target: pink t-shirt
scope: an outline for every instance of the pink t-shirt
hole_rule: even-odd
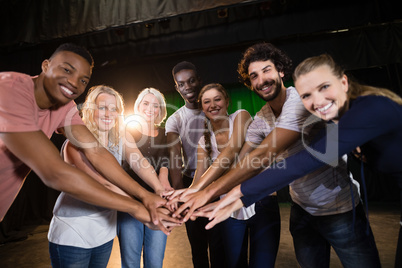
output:
[[[59,128],[70,125],[83,125],[74,101],[72,101],[56,110],[43,110],[39,108],[36,102],[34,94],[34,84],[32,79],[29,75],[13,72],[4,72],[0,74],[0,132],[29,132],[41,130],[50,138],[55,131]],[[11,153],[0,138],[0,221],[2,220],[21,188],[26,177],[31,169]]]

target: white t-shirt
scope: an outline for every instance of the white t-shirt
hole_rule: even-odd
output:
[[[101,207],[92,205],[74,198],[67,193],[61,192],[57,200],[53,210],[53,217],[50,224],[48,234],[48,240],[53,243],[60,245],[73,246],[83,248],[93,248],[104,244],[110,241],[116,237],[117,219],[117,211],[108,209]],[[122,146],[120,141],[120,146],[116,146],[108,149],[121,164],[122,156]],[[62,149],[63,150],[65,143]]]
[[[180,136],[180,140],[182,144],[183,152],[183,161],[184,167],[183,174],[189,177],[193,177],[196,167],[196,159],[197,145],[199,140],[203,133],[205,121],[205,116],[203,112],[197,109],[190,109],[185,106],[183,106],[170,116],[167,120],[165,126],[165,130],[166,134],[170,132],[176,133]]]
[[[231,214],[231,217],[240,220],[246,220],[252,217],[255,213],[255,204],[253,204],[247,207],[243,207],[236,211]],[[218,156],[221,153],[218,148],[215,135],[213,131],[210,131],[211,139],[211,160],[214,161]],[[247,112],[246,110],[241,109],[237,111],[229,116],[229,139],[232,135],[233,131],[233,127],[234,121],[236,117],[239,113],[243,111]],[[206,150],[205,147],[205,138],[206,137],[202,136],[199,140],[199,145],[200,145],[202,149]],[[224,196],[222,194],[221,198]]]

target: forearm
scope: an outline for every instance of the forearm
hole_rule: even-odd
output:
[[[230,191],[234,187],[247,180],[255,176],[268,167],[275,161],[275,156],[283,151],[282,147],[266,146],[263,143],[249,153],[243,154],[244,156],[240,161],[225,174],[207,187],[205,189],[207,193],[212,197],[210,198],[215,198]],[[250,152],[250,148],[245,148],[249,150]]]
[[[193,185],[190,187],[201,190],[205,188],[220,177],[227,169],[229,169],[235,158],[235,154],[233,153],[234,154],[230,154],[218,157],[206,171],[200,176],[196,179],[195,178]]]
[[[158,193],[164,190],[164,188],[162,185],[161,181],[159,180],[158,175],[153,167],[146,158],[142,157],[140,159],[136,160],[132,159],[130,155],[129,161],[128,161],[130,166],[137,175],[146,183],[157,193]]]
[[[169,171],[172,182],[172,187],[175,189],[180,189],[184,187],[183,183],[182,166],[183,165],[181,157],[181,150],[180,150],[176,148],[170,148],[169,159],[170,166],[169,167]]]
[[[199,189],[203,189],[219,178],[223,174],[229,169],[230,169],[234,161],[239,154],[242,149],[244,143],[245,135],[238,135],[236,131],[230,139],[229,144],[216,158],[209,167],[204,163],[208,163],[209,158],[202,146],[203,145],[199,145],[197,156],[197,175],[191,188]]]
[[[111,191],[102,184],[92,178],[85,173],[63,162],[52,166],[55,167],[47,172],[36,171],[46,185],[57,190],[65,192],[74,197],[85,202],[95,205],[128,213],[135,214],[138,206],[138,201],[136,201],[132,198],[126,195],[124,196],[118,193]],[[115,185],[114,189],[118,189]]]
[[[89,160],[96,170],[101,174],[109,181],[117,186],[123,190],[127,193],[141,200],[143,200],[148,196],[149,192],[142,187],[125,172],[121,167],[112,154],[109,153],[104,147],[98,148],[95,152],[92,149],[90,153],[85,153],[85,155]]]
[[[172,188],[169,181],[169,173],[168,168],[164,167],[161,167],[159,171],[159,179],[161,183],[164,187],[165,191],[166,189],[170,189]]]
[[[175,189],[180,189],[184,187],[182,175],[181,169],[174,168],[176,169],[171,168],[169,172],[170,172],[170,174],[172,182],[172,187]]]

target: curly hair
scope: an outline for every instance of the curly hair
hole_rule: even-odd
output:
[[[284,75],[283,80],[286,80],[291,77],[292,71],[292,61],[284,52],[277,48],[272,44],[263,42],[254,45],[248,48],[243,54],[243,56],[238,65],[238,72],[240,81],[245,84],[248,88],[252,89],[249,75],[248,70],[250,64],[257,61],[264,61],[271,60],[274,64],[278,72],[283,72]]]

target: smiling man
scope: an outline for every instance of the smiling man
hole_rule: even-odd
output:
[[[293,169],[286,165],[286,157],[302,149],[301,134],[308,134],[309,137],[304,136],[305,140],[310,139],[322,130],[320,124],[312,125],[307,129],[304,124],[309,114],[305,108],[298,93],[294,87],[285,87],[282,81],[291,75],[291,61],[285,53],[269,43],[260,43],[247,48],[238,66],[238,72],[244,84],[267,102],[256,115],[248,130],[245,144],[240,153],[241,160],[238,165],[203,190],[191,195],[186,196],[186,202],[175,213],[180,213],[185,209],[190,208],[185,220],[191,216],[193,211],[212,199],[228,191],[233,187],[249,179],[268,167],[275,161],[284,160],[276,169]],[[294,181],[289,186],[292,203],[289,224],[297,260],[301,267],[329,267],[331,247],[335,250],[344,267],[380,267],[379,257],[372,232],[365,232],[368,225],[363,208],[359,201],[358,184],[350,177],[345,158],[340,158],[337,167],[327,165]],[[255,267],[274,267],[279,241],[279,228],[274,228],[280,223],[277,199],[268,192],[268,196],[255,203],[256,214],[250,219],[260,223],[258,235],[265,242],[255,245],[259,250],[266,253],[261,256],[270,256],[269,260],[260,259],[256,262],[265,264]],[[244,206],[241,201],[233,206],[227,206],[226,216],[207,225],[207,229],[225,219],[235,210]],[[238,186],[219,202],[222,203],[231,198],[233,192],[240,192]],[[261,186],[247,182],[256,189]],[[266,251],[267,244],[271,246],[270,251]],[[263,179],[270,180],[269,175]],[[250,242],[253,240],[250,233]]]
[[[132,180],[123,170],[115,159],[105,148],[100,145],[90,131],[86,128],[78,114],[74,100],[84,92],[91,76],[93,65],[93,58],[86,49],[73,44],[63,44],[47,59],[42,62],[42,71],[38,76],[32,77],[28,75],[14,72],[6,72],[0,73],[0,221],[3,219],[31,169],[37,174],[46,185],[57,190],[66,192],[76,198],[95,205],[127,212],[144,222],[151,222],[150,213],[153,221],[161,229],[168,232],[159,219],[165,218],[156,209],[165,203],[164,199],[145,190]],[[79,147],[97,171],[111,182],[143,202],[143,204],[131,198],[114,193],[78,169],[69,165],[62,160],[57,149],[49,139],[56,130],[66,135],[75,146]]]
[[[192,182],[197,165],[197,148],[198,142],[204,131],[205,115],[198,107],[198,95],[201,89],[202,83],[197,71],[195,65],[187,61],[183,61],[174,66],[172,73],[176,89],[185,101],[185,105],[180,108],[167,119],[165,127],[168,141],[171,166],[169,170],[172,181],[172,185],[174,189],[188,188]],[[222,238],[219,230],[220,226],[217,226],[211,230],[204,230],[208,220],[200,218],[194,221],[190,221],[186,222],[186,228],[188,237],[191,247],[193,264],[195,268],[204,268],[213,267],[225,267]],[[209,248],[209,259],[208,256],[208,246]]]

